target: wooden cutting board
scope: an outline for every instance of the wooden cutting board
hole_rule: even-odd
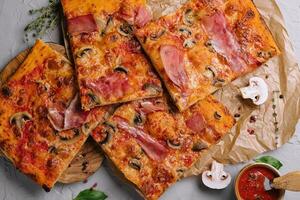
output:
[[[104,157],[97,144],[93,140],[89,138],[76,156],[70,164],[68,168],[62,175],[59,179],[59,182],[67,184],[86,180],[90,176],[96,172],[101,165]],[[26,49],[14,58],[4,67],[0,73],[0,87],[6,82],[9,77],[15,73],[15,72],[25,59],[30,51],[30,49]],[[50,46],[57,51],[65,55],[66,55],[65,49],[63,46],[53,43],[49,43]],[[0,157],[4,156],[0,150]]]

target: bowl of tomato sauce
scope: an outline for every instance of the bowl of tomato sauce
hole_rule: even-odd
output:
[[[282,200],[284,196],[285,191],[283,190],[273,189],[265,192],[264,185],[265,176],[270,180],[280,176],[280,174],[278,170],[270,165],[262,163],[254,163],[244,167],[240,172],[236,178],[235,183],[235,195],[238,200]]]

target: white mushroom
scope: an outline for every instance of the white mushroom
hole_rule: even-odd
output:
[[[211,168],[211,170],[205,171],[202,174],[202,180],[204,184],[205,185],[210,188],[215,189],[223,189],[227,187],[230,184],[231,180],[231,175],[228,173],[224,171],[224,167],[223,164],[221,164],[215,161],[213,161]]]
[[[251,99],[255,105],[262,105],[267,100],[268,96],[268,86],[265,81],[261,78],[257,77],[251,77],[249,81],[249,85],[248,87],[240,88],[241,93],[243,98],[246,99]]]

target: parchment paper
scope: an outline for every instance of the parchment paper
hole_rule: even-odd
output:
[[[287,33],[282,15],[275,0],[254,0],[255,3],[272,33],[282,53],[281,55],[274,58],[254,72],[236,80],[214,94],[223,104],[227,106],[237,121],[236,125],[233,128],[219,143],[203,153],[198,162],[184,175],[198,175],[209,166],[213,159],[226,164],[230,163],[233,164],[246,161],[251,159],[257,155],[267,151],[273,150],[278,148],[287,142],[294,134],[296,125],[300,116],[300,69],[297,63],[291,43]],[[249,78],[255,76],[263,78],[267,83],[269,87],[269,97],[267,102],[261,106],[255,106],[250,101],[242,99],[238,88],[248,86]],[[173,11],[187,0],[149,0],[148,2],[153,11],[155,18],[167,14]]]
[[[216,92],[215,96],[228,107],[232,114],[236,116],[237,123],[230,132],[216,145],[202,155],[202,157],[186,175],[199,175],[207,166],[214,159],[225,164],[229,163],[233,164],[249,160],[264,152],[276,149],[283,145],[292,137],[295,132],[295,127],[300,117],[300,69],[295,57],[291,42],[288,36],[283,18],[278,6],[274,0],[254,0],[267,25],[270,29],[282,53],[281,55],[272,59],[265,65],[254,72],[236,80],[224,88]],[[267,83],[269,87],[269,97],[267,102],[261,106],[255,106],[250,102],[242,99],[239,90],[240,87],[244,87],[248,85],[249,77],[257,76],[263,78]]]

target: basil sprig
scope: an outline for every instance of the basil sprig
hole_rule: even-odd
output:
[[[262,157],[261,157],[257,159],[255,159],[255,162],[261,163],[265,163],[270,165],[279,170],[283,165],[280,161],[275,158],[271,156],[264,156]]]
[[[91,188],[89,189],[88,189],[81,191],[78,195],[74,200],[104,200],[108,197],[107,196],[104,192],[95,190],[96,189]]]

